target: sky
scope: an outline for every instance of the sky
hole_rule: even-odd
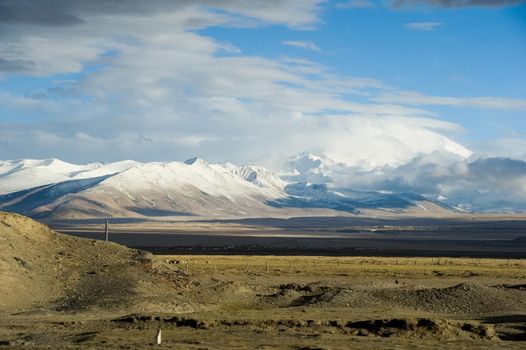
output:
[[[468,161],[489,157],[526,161],[526,0],[357,0],[323,1],[316,0],[262,1],[221,0],[145,1],[0,0],[0,159],[39,158],[58,158],[74,163],[119,161],[126,158],[141,161],[183,160],[197,155],[212,162],[258,163],[277,169],[287,157],[306,151],[355,167],[371,170],[384,166],[401,167],[421,157],[442,153]]]

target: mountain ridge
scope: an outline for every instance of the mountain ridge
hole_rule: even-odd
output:
[[[226,217],[247,216],[314,215],[340,212],[357,215],[362,209],[397,211],[402,213],[409,208],[419,208],[418,202],[427,202],[425,197],[417,195],[410,199],[391,194],[370,191],[359,196],[357,190],[352,197],[323,183],[293,182],[263,167],[255,165],[211,164],[200,158],[193,158],[183,162],[161,162],[141,163],[133,161],[125,161],[107,164],[93,163],[86,165],[76,165],[57,160],[0,162],[0,197],[0,210],[11,211],[37,218],[65,219],[103,217],[151,217],[184,216]],[[5,193],[13,184],[4,185],[6,179],[16,179],[17,170],[24,174],[16,185],[22,190]],[[42,178],[34,178],[25,176],[33,169],[44,170],[52,175]],[[58,181],[48,184],[40,184],[54,178]]]

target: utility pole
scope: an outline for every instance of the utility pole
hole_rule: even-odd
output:
[[[108,242],[109,240],[109,232],[108,223],[108,219],[106,219],[105,222],[105,241]]]

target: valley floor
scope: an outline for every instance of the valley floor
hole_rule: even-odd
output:
[[[526,258],[526,218],[480,217],[472,220],[468,218],[386,218],[354,217],[298,217],[285,219],[273,218],[262,218],[227,220],[219,220],[167,221],[121,222],[117,219],[110,219],[110,241],[127,246],[160,254],[286,255],[367,256],[419,256],[438,257],[446,255],[453,257]],[[93,239],[104,239],[104,220],[94,219],[86,223],[77,220],[66,222],[54,221],[47,223],[58,231],[69,235]]]
[[[156,256],[155,273],[164,282],[177,275],[177,299],[186,301],[186,313],[168,307],[157,312],[134,310],[133,302],[125,309],[97,306],[84,309],[53,309],[44,305],[40,308],[1,315],[0,320],[0,348],[50,349],[65,348],[145,349],[153,346],[158,329],[162,330],[162,344],[157,348],[176,349],[489,349],[526,349],[526,260],[447,258],[406,258],[283,256],[243,256],[168,255]],[[161,305],[170,301],[150,299],[151,303]]]

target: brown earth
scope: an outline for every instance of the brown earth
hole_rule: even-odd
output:
[[[112,243],[71,237],[55,233],[46,227],[19,215],[0,213],[0,349],[21,348],[37,349],[68,348],[138,349],[152,347],[157,330],[162,329],[163,344],[158,347],[170,349],[395,349],[474,349],[491,348],[526,349],[526,260],[447,258],[413,258],[246,256],[156,256]]]
[[[170,284],[179,283],[184,277],[180,274],[171,274],[171,279],[159,283],[161,270],[155,265],[152,253],[130,249],[114,243],[82,239],[59,234],[32,220],[16,214],[0,213],[0,269],[1,273],[0,294],[0,312],[9,312],[40,309],[63,311],[76,311],[93,308],[100,308],[106,310],[124,310],[130,307],[148,310],[164,310],[166,306],[154,297],[169,297],[174,298],[176,294]],[[179,310],[181,302],[171,309]]]

